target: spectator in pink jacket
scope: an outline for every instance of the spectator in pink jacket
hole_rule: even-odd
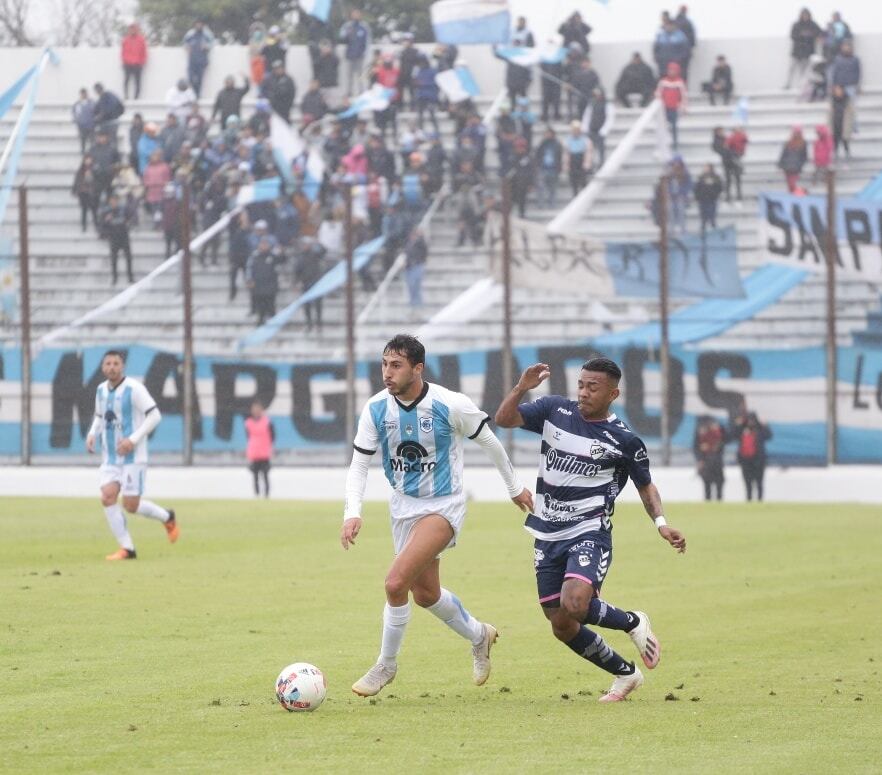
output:
[[[367,180],[368,166],[368,161],[365,150],[364,145],[359,143],[355,145],[347,155],[343,157],[341,161],[344,166],[347,175],[356,182],[363,182]]]
[[[671,133],[673,150],[677,151],[678,145],[678,139],[677,126],[679,115],[687,110],[687,91],[686,84],[682,77],[681,65],[676,62],[670,62],[667,66],[665,75],[659,80],[656,95],[662,102]]]
[[[147,210],[154,218],[154,222],[158,221],[155,215],[160,212],[160,206],[162,202],[164,187],[171,179],[171,169],[164,159],[162,150],[157,148],[152,153],[142,176],[145,192],[145,205]]]
[[[833,160],[834,146],[832,135],[830,129],[825,125],[818,125],[816,128],[816,139],[813,145],[813,159],[815,167],[813,178],[813,182],[825,179],[825,175]]]

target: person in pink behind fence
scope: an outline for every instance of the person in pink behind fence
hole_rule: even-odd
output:
[[[813,157],[814,165],[813,182],[821,181],[825,180],[825,176],[833,160],[834,150],[834,145],[832,135],[830,129],[825,125],[818,125],[816,128],[816,139],[813,145]]]
[[[245,419],[245,428],[247,440],[246,451],[246,457],[249,462],[249,468],[253,476],[254,489],[256,498],[260,496],[259,478],[262,474],[264,489],[264,497],[269,498],[269,473],[275,437],[274,427],[261,402],[256,400],[252,403],[250,416]]]

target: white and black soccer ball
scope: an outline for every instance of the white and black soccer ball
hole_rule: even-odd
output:
[[[280,704],[289,712],[300,711],[315,711],[325,699],[327,688],[325,676],[320,669],[309,663],[293,663],[284,668],[279,675],[276,682],[276,695]]]

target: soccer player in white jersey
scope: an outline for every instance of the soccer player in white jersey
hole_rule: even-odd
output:
[[[542,439],[535,505],[524,525],[534,539],[534,561],[540,605],[552,628],[553,634],[576,654],[615,676],[611,689],[599,699],[604,702],[619,702],[644,683],[640,669],[611,649],[601,636],[584,625],[588,624],[627,632],[647,668],[657,667],[661,649],[645,612],[621,610],[599,598],[601,586],[612,562],[612,519],[616,498],[631,478],[661,538],[682,553],[687,543],[682,533],[666,524],[659,492],[651,480],[648,453],[642,440],[609,409],[619,394],[620,368],[610,359],[598,357],[585,362],[579,374],[577,402],[554,394],[521,404],[524,395],[550,377],[549,365],[540,363],[527,368],[494,416],[499,427],[518,427],[539,434]]]
[[[425,347],[414,337],[400,334],[386,344],[381,364],[385,389],[370,399],[361,414],[346,484],[346,500],[341,540],[344,550],[354,543],[362,526],[361,509],[370,457],[379,450],[386,479],[392,487],[390,509],[395,558],[385,578],[386,603],[383,616],[382,642],[378,661],[351,689],[360,696],[374,696],[396,676],[398,656],[411,611],[409,596],[472,644],[474,683],[484,685],[490,673],[490,649],[498,636],[495,628],[474,618],[454,594],[440,586],[440,553],[455,544],[465,517],[466,496],[462,486],[463,438],[474,439],[492,460],[503,479],[513,502],[525,511],[532,508],[532,493],[521,485],[501,443],[487,425],[489,418],[467,396],[424,381]]]
[[[122,493],[122,507],[131,514],[135,513],[163,522],[169,541],[173,543],[178,539],[179,531],[174,512],[143,498],[147,461],[147,437],[159,424],[161,416],[156,404],[143,384],[125,376],[125,357],[123,352],[110,350],[102,358],[102,372],[106,380],[97,387],[94,419],[86,440],[87,451],[95,452],[96,440],[100,441],[103,457],[100,473],[101,500],[111,531],[119,543],[119,549],[105,558],[109,560],[129,560],[137,557],[132,537],[128,531],[125,515],[117,500]]]

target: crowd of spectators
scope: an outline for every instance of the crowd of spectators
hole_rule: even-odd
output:
[[[274,314],[279,283],[304,290],[315,284],[343,251],[344,190],[351,187],[356,245],[384,235],[383,257],[361,272],[361,284],[369,292],[401,252],[412,306],[422,305],[422,279],[429,249],[418,224],[433,198],[442,192],[456,220],[458,244],[482,244],[488,214],[500,207],[500,182],[507,179],[516,214],[524,218],[531,201],[555,209],[562,177],[575,197],[605,161],[607,137],[616,119],[616,106],[644,106],[657,96],[670,126],[674,154],[667,168],[670,225],[675,233],[685,232],[687,207],[697,200],[702,234],[716,226],[718,199],[741,201],[746,134],[743,128],[713,130],[712,151],[719,156],[721,175],[708,163],[694,182],[679,151],[678,120],[687,108],[687,82],[697,33],[685,5],[673,16],[665,12],[651,49],[655,70],[635,51],[620,74],[610,100],[590,58],[590,27],[576,11],[559,26],[557,40],[565,49],[564,59],[539,65],[541,110],[534,114],[528,94],[534,70],[506,60],[505,80],[509,101],[490,124],[483,121],[470,99],[451,103],[440,89],[435,76],[457,65],[457,47],[439,44],[431,52],[414,45],[412,34],[373,48],[370,29],[355,8],[339,32],[308,16],[310,74],[302,73],[302,93],[288,67],[288,46],[282,28],[254,21],[249,32],[247,73],[227,76],[208,113],[199,103],[215,37],[201,19],[183,36],[187,72],[166,91],[164,117],[133,115],[126,138],[120,139],[118,121],[125,111],[124,100],[96,82],[92,97],[84,87],[72,109],[83,155],[73,183],[84,232],[92,224],[109,243],[112,282],[118,281],[117,257],[124,255],[128,280],[133,281],[130,229],[140,226],[162,233],[167,256],[180,248],[184,188],[188,190],[193,234],[214,225],[235,206],[241,187],[281,174],[283,184],[278,201],[252,204],[200,250],[201,263],[219,264],[222,254],[229,256],[231,301],[244,280],[252,295],[251,311],[261,323]],[[821,55],[830,103],[828,127],[818,127],[814,150],[815,180],[842,148],[848,155],[861,74],[848,26],[837,13],[823,31],[805,9],[791,30],[794,57],[787,85],[801,78],[812,84],[810,58]],[[137,23],[128,27],[121,46],[125,99],[138,99],[149,50]],[[273,113],[301,133],[306,150],[282,170],[270,138]],[[801,131],[796,128],[782,151],[780,165],[790,191],[800,192],[799,178],[810,155]],[[701,91],[727,105],[734,93],[733,71],[722,54]],[[357,95],[376,83],[393,95],[386,107],[365,114],[350,108]],[[512,44],[529,48],[538,45],[525,17],[519,17],[512,32]],[[306,305],[308,329],[321,328],[321,301]],[[325,173],[320,181],[307,181],[307,162],[317,156]],[[445,113],[454,125],[452,140],[445,148],[438,120]],[[568,129],[560,133],[549,122],[566,118]],[[658,220],[661,200],[658,189],[651,205]],[[257,100],[245,115],[243,101],[251,93]]]

